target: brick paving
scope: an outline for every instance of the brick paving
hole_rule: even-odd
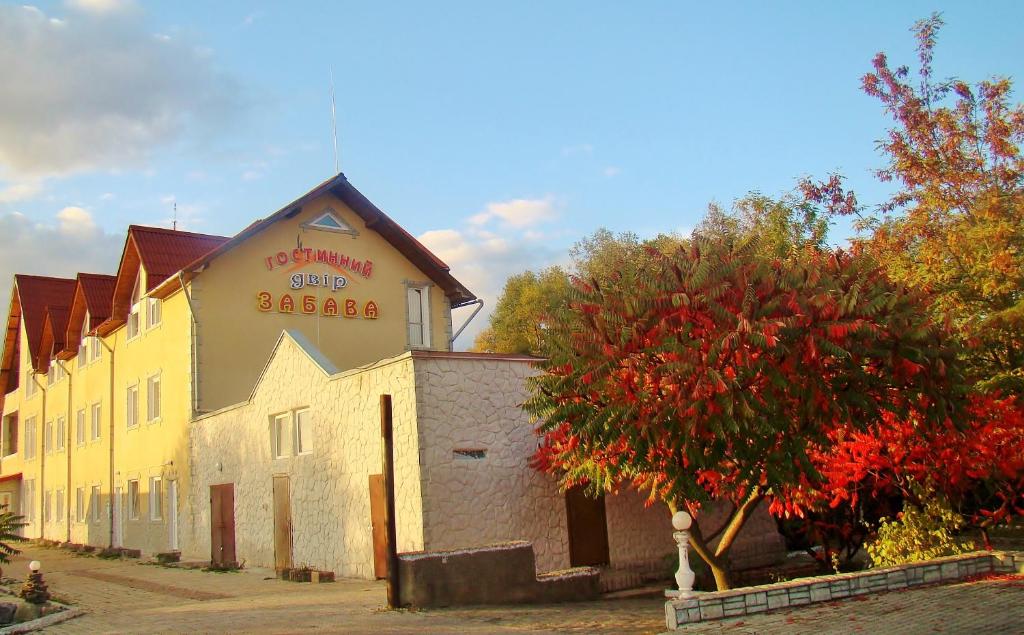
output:
[[[270,571],[250,570],[238,573],[218,573],[176,569],[125,561],[75,556],[59,550],[32,547],[4,568],[6,576],[22,577],[29,559],[39,559],[53,594],[86,610],[88,614],[45,630],[49,633],[181,633],[238,632],[291,633],[301,631],[336,633],[652,633],[664,631],[664,600],[647,598],[541,606],[479,607],[421,611],[385,611],[385,592],[382,582],[347,580],[318,585],[283,582],[272,577]],[[687,634],[894,633],[1024,633],[1024,576],[1005,576],[1001,578],[902,591],[736,619],[692,625],[680,629]]]

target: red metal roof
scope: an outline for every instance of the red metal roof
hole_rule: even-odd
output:
[[[47,307],[39,348],[35,361],[35,369],[42,371],[49,367],[51,356],[63,349],[70,309],[66,307]]]
[[[76,283],[75,279],[56,278],[19,274],[15,276],[16,293],[18,294],[22,317],[28,341],[30,359],[37,359],[47,308],[68,310],[72,301]]]
[[[189,264],[230,240],[228,237],[133,225],[129,229],[129,237],[133,240],[147,275],[147,292],[151,290]]]
[[[100,274],[80,273],[78,279],[84,298],[85,306],[89,313],[91,322],[89,329],[93,328],[110,316],[113,292],[116,282],[116,276]]]

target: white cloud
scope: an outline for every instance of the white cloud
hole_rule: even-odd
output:
[[[614,166],[608,166],[603,169],[602,173],[606,177],[611,178],[616,176],[621,173],[621,168]]]
[[[242,107],[235,82],[214,69],[211,59],[185,41],[156,39],[146,28],[140,11],[131,11],[132,3],[109,0],[76,0],[73,11],[63,20],[52,20],[37,8],[0,4],[0,167],[16,175],[60,175],[84,170],[105,169],[143,169],[150,153],[168,144],[184,142],[203,143],[234,118]]]
[[[67,0],[66,5],[70,8],[85,13],[100,15],[108,15],[128,12],[136,9],[138,5],[132,0]]]
[[[10,203],[34,198],[42,191],[42,182],[39,180],[29,180],[25,181],[12,183],[0,189],[0,203]]]
[[[89,211],[78,207],[65,207],[55,215],[54,222],[38,223],[17,212],[0,215],[0,236],[4,236],[4,245],[0,252],[0,289],[4,303],[9,298],[11,282],[15,273],[73,277],[77,272],[115,273],[122,249],[125,236],[106,233],[99,228]]]
[[[500,220],[503,225],[514,228],[523,228],[553,220],[558,214],[553,200],[551,196],[541,199],[516,199],[507,201],[487,203],[484,211],[469,218],[470,225],[482,226],[494,219]]]
[[[536,232],[509,230],[499,236],[478,226],[471,217],[463,229],[445,229],[429,231],[417,237],[420,241],[450,266],[453,275],[485,302],[484,307],[455,343],[456,348],[465,350],[470,347],[479,331],[484,328],[508,277],[528,269],[537,270],[565,260],[567,251],[553,246],[546,236]],[[463,311],[457,310],[453,317],[457,329],[469,315],[471,308]]]

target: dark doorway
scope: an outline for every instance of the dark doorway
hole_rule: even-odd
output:
[[[214,485],[210,486],[211,520],[211,563],[216,566],[232,567],[237,565],[235,545],[234,493],[232,483]]]
[[[582,487],[576,487],[566,491],[566,505],[569,540],[570,566],[583,566],[606,565],[610,560],[604,495],[596,499],[586,496]]]
[[[293,563],[292,556],[292,526],[290,496],[290,481],[288,475],[274,475],[273,480],[274,539],[275,563],[275,569],[279,571],[292,568]]]
[[[386,493],[384,476],[380,474],[369,475],[370,508],[374,559],[374,574],[377,579],[384,579],[387,574],[387,538],[386,515]]]

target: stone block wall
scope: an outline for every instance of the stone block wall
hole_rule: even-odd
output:
[[[308,565],[350,577],[373,578],[373,556],[368,477],[382,472],[379,399],[383,393],[392,394],[395,452],[397,537],[400,552],[423,549],[423,518],[420,501],[414,380],[409,354],[338,374],[301,335],[284,334],[249,401],[196,419],[190,429],[193,510],[183,521],[182,550],[185,558],[210,559],[210,485],[234,483],[236,556],[250,566],[274,566],[273,475],[287,474],[290,478],[293,566]],[[283,459],[271,456],[271,416],[309,407],[313,426],[312,453],[296,455],[289,444]]]

